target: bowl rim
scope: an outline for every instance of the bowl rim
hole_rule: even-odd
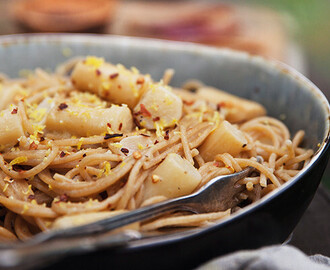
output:
[[[328,100],[320,89],[312,82],[298,71],[286,64],[274,59],[267,58],[241,51],[225,48],[219,48],[187,42],[163,40],[150,38],[134,37],[100,34],[82,34],[60,33],[35,33],[31,34],[17,34],[0,36],[0,47],[7,47],[20,44],[56,43],[57,44],[71,43],[104,44],[109,42],[121,45],[133,45],[136,47],[164,49],[189,53],[197,53],[201,55],[219,54],[228,55],[245,60],[258,62],[259,65],[279,71],[285,76],[291,77],[297,84],[301,84],[309,91],[323,104],[323,108],[326,119],[326,130],[323,141],[307,166],[300,171],[293,179],[285,183],[256,202],[245,207],[241,210],[213,225],[206,227],[194,229],[190,229],[176,233],[155,236],[132,240],[125,248],[132,249],[156,246],[184,240],[201,236],[237,220],[262,207],[277,196],[287,190],[298,182],[310,169],[315,167],[322,156],[326,153],[329,148],[330,130],[330,106]]]

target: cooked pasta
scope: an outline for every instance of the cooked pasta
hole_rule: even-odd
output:
[[[267,116],[263,105],[237,97],[195,81],[187,82],[182,89],[174,89],[168,85],[174,70],[165,71],[163,80],[156,82],[148,75],[143,75],[135,68],[128,69],[121,65],[114,65],[96,57],[87,57],[62,64],[53,75],[38,68],[25,78],[15,79],[1,78],[0,93],[0,241],[26,240],[39,232],[84,224],[172,198],[189,194],[197,190],[215,176],[235,173],[250,165],[256,169],[253,174],[238,182],[246,188],[234,198],[239,202],[235,208],[213,213],[196,214],[182,213],[173,213],[154,220],[133,224],[130,228],[143,231],[158,230],[165,227],[179,227],[204,226],[228,216],[237,208],[259,199],[297,175],[302,168],[307,165],[313,154],[312,150],[300,148],[305,132],[300,131],[292,137],[287,127],[278,120]],[[257,162],[256,156],[262,157],[262,162]]]

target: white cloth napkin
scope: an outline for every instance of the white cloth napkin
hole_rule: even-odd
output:
[[[279,246],[274,246],[266,247],[256,250],[240,251],[215,259],[197,268],[197,270],[245,270],[330,270],[330,258],[320,255],[308,256],[295,247],[287,245]]]

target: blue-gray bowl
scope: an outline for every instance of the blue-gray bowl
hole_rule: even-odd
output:
[[[18,76],[20,70],[37,68],[54,69],[58,64],[73,56],[90,55],[101,56],[114,63],[121,63],[127,66],[136,66],[144,73],[149,73],[156,79],[160,79],[165,68],[174,68],[176,72],[172,85],[178,86],[186,80],[192,78],[198,79],[209,85],[217,87],[234,94],[260,102],[266,107],[269,115],[278,118],[285,114],[284,121],[292,133],[300,129],[307,131],[303,146],[314,149],[316,153],[311,162],[299,175],[259,201],[247,207],[242,211],[216,225],[199,230],[193,230],[182,233],[133,241],[129,244],[120,248],[99,250],[82,255],[77,254],[61,260],[51,267],[92,268],[137,268],[156,269],[191,268],[216,256],[237,250],[256,248],[266,245],[282,243],[291,233],[314,196],[327,163],[329,154],[329,105],[327,100],[319,89],[306,78],[288,66],[244,53],[183,43],[112,36],[80,35],[21,35],[0,37],[0,71],[13,77]]]

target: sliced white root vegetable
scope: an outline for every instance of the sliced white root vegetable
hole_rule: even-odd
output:
[[[141,135],[133,135],[135,136],[130,136],[122,139],[119,143],[114,144],[114,145],[115,146],[109,145],[110,149],[113,153],[120,154],[124,156],[129,156],[135,152],[136,151],[140,151],[154,144],[150,137],[146,137]]]
[[[100,135],[105,132],[107,132],[107,127],[111,127],[112,132],[119,132],[123,133],[132,131],[133,125],[133,121],[130,109],[126,106],[113,105],[109,108],[104,109],[80,107],[70,104],[66,105],[69,107],[61,106],[61,104],[52,108],[47,117],[46,122],[46,128],[51,131],[67,132],[73,135],[80,136]]]
[[[111,211],[93,212],[80,214],[65,216],[60,217],[56,219],[52,225],[52,229],[66,229],[78,226],[87,224],[118,215],[118,214],[122,214],[126,212],[125,210],[118,210],[116,211]],[[139,228],[139,223],[133,223],[122,228],[127,229],[138,230]]]
[[[227,121],[223,121],[206,139],[202,145],[198,149],[200,154],[206,162],[214,160],[214,158],[217,154],[228,153],[233,156],[237,155],[242,151],[243,151],[247,144],[247,141],[242,132],[233,125]]]
[[[25,134],[22,126],[22,122],[18,112],[15,112],[14,107],[14,109],[10,109],[2,110],[0,113],[0,145],[6,145],[11,146],[16,144],[18,139]]]
[[[199,184],[201,180],[201,176],[197,169],[191,164],[187,160],[183,159],[180,155],[173,153],[168,154],[164,161],[155,169],[147,179],[145,183],[145,187],[144,200],[145,200],[154,196],[164,196],[168,198],[173,198],[186,195],[194,191]]]
[[[134,109],[134,116],[140,126],[149,129],[158,129],[158,127],[162,129],[174,126],[181,117],[182,115],[182,100],[176,95],[171,91],[170,87],[159,84],[153,84],[141,97],[139,102]]]
[[[13,103],[17,103],[17,101],[23,98],[27,95],[26,91],[18,84],[4,85],[6,84],[2,85],[0,82],[0,93],[1,97],[0,102],[0,110],[6,109],[9,107],[8,105]]]
[[[137,70],[133,69],[133,71],[127,69],[121,65],[116,66],[105,62],[102,58],[88,57],[83,61],[79,62],[75,67],[72,73],[71,78],[72,84],[79,90],[91,92],[107,100],[116,104],[127,104],[132,110],[137,103],[142,93],[150,83],[150,77],[145,75],[140,74]]]
[[[218,104],[221,108],[226,110],[226,120],[232,123],[236,123],[248,120],[256,117],[265,115],[266,111],[264,107],[260,104],[256,102],[238,97],[212,87],[202,87],[197,90],[196,95],[201,98],[208,100],[210,102]]]

